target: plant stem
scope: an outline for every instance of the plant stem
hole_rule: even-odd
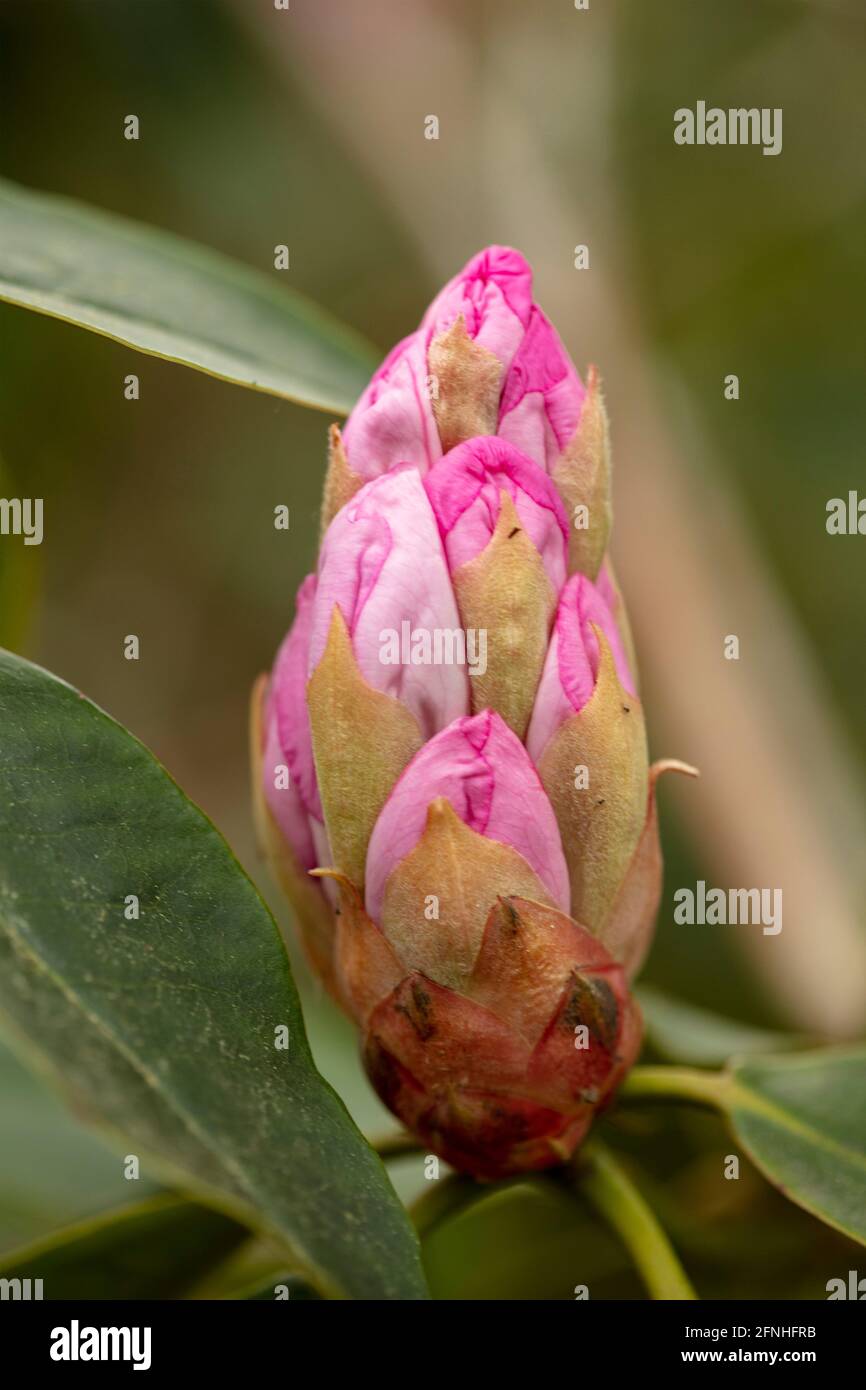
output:
[[[624,1100],[679,1100],[725,1110],[727,1093],[731,1085],[730,1077],[724,1072],[711,1072],[693,1068],[651,1065],[634,1067],[618,1090],[618,1098]]]
[[[697,1296],[668,1238],[648,1205],[612,1152],[596,1138],[584,1145],[569,1169],[575,1184],[605,1218],[618,1235],[629,1252],[653,1300],[695,1300]]]
[[[417,1139],[409,1133],[404,1131],[400,1131],[393,1134],[370,1140],[371,1146],[384,1161],[422,1152],[422,1147]]]

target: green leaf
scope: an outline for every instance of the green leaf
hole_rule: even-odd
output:
[[[790,1199],[845,1234],[866,1244],[866,1046],[779,1057],[746,1060],[733,1065],[723,1101],[738,1139],[763,1174]]]
[[[173,1196],[158,1196],[78,1223],[28,1247],[8,1254],[0,1263],[0,1279],[42,1279],[44,1300],[115,1299],[170,1299],[180,1297],[189,1284],[246,1238],[247,1230],[223,1214]]]
[[[270,276],[175,236],[66,199],[0,182],[0,298],[82,326],[151,354],[185,364],[226,380],[342,415],[349,411],[378,363],[378,354],[360,337],[296,292],[276,284]]]
[[[344,1107],[314,1067],[287,958],[271,915],[216,830],[140,743],[71,687],[19,658],[0,652],[0,1008],[72,1089],[78,1111],[101,1117],[163,1175],[283,1240],[296,1267],[327,1295],[373,1298],[425,1298],[417,1242],[380,1161],[359,1134]],[[129,894],[140,899],[140,920],[126,921],[123,909]],[[275,1028],[289,1026],[290,1047],[275,1048]]]
[[[733,1056],[769,1052],[780,1052],[803,1044],[804,1038],[750,1026],[673,998],[652,987],[643,985],[636,992],[645,1019],[647,1040],[660,1055],[670,1061],[700,1066],[722,1066]]]

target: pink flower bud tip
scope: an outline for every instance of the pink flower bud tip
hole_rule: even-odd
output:
[[[384,360],[346,422],[342,437],[348,465],[360,484],[406,460],[425,474],[452,445],[481,434],[500,435],[550,474],[577,429],[586,390],[556,331],[532,298],[532,270],[517,250],[492,246],[475,257],[436,295],[417,330],[398,344]]]

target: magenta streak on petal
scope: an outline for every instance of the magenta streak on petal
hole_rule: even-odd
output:
[[[488,759],[484,758],[484,750],[490,736],[492,715],[490,711],[484,711],[480,716],[467,717],[457,722],[461,732],[481,763],[462,775],[462,788],[465,799],[461,817],[470,828],[480,834],[485,834],[489,823],[494,789],[494,770]]]
[[[490,280],[494,282],[511,310],[525,326],[528,322],[532,304],[531,290],[532,284],[532,273],[529,264],[519,252],[511,248],[499,246],[490,246],[480,253],[466,266],[460,278],[472,284],[473,298],[478,291],[485,293]]]
[[[523,402],[528,393],[537,393],[541,398],[539,408],[544,410],[560,450],[565,447],[578,425],[585,389],[557,333],[541,310],[533,305],[531,321],[509,371],[504,387],[500,404],[500,423]]]
[[[520,402],[528,391],[538,391],[545,392],[564,378],[566,374],[564,352],[556,352],[558,345],[553,336],[553,329],[539,309],[533,306],[530,323],[520,348],[516,355],[504,389],[501,401],[501,415],[506,414]]]
[[[591,697],[594,690],[599,664],[599,648],[594,626],[600,627],[608,642],[620,681],[629,694],[635,694],[631,675],[622,643],[613,615],[599,592],[585,576],[575,574],[565,587],[557,614],[555,627],[558,641],[559,675],[562,687],[575,711],[581,710]]]
[[[520,522],[541,556],[556,592],[565,581],[568,540],[568,520],[557,490],[545,473],[510,443],[491,435],[464,442],[440,459],[423,481],[442,535],[452,572],[481,552],[490,541],[501,511],[501,494],[504,490],[514,502]]]
[[[477,497],[487,483],[489,473],[501,472],[511,479],[539,506],[555,512],[566,542],[568,538],[568,523],[557,494],[537,467],[511,444],[494,436],[482,436],[460,443],[442,457],[425,480],[425,486],[433,504],[442,532],[446,535]]]
[[[531,271],[523,257],[507,248],[491,247],[474,258],[440,293],[428,308],[421,325],[426,355],[433,338],[450,328],[462,314],[468,336],[497,356],[507,370],[518,348],[528,321],[531,307]]]

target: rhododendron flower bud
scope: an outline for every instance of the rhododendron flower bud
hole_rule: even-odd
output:
[[[665,763],[650,768],[628,619],[606,550],[610,518],[607,420],[594,370],[585,391],[556,333],[533,302],[529,267],[518,253],[494,247],[475,258],[435,299],[419,328],[386,359],[341,434],[334,430],[323,514],[326,524],[317,570],[301,587],[294,625],[254,696],[253,743],[258,815],[263,841],[295,908],[313,965],[358,1025],[366,1068],[381,1097],[423,1143],[461,1169],[489,1179],[566,1160],[637,1055],[642,1029],[628,985],[649,944],[662,883],[654,784]]]
[[[606,424],[595,372],[591,369],[588,394],[557,333],[532,298],[532,271],[522,256],[509,248],[491,247],[473,258],[431,303],[418,330],[392,349],[347,420],[343,433],[333,427],[323,514],[325,525],[363,483],[407,460],[425,474],[443,454],[474,436],[499,435],[555,479],[575,523],[571,540],[571,569],[582,568],[594,578],[603,556],[610,527],[609,464]]]

